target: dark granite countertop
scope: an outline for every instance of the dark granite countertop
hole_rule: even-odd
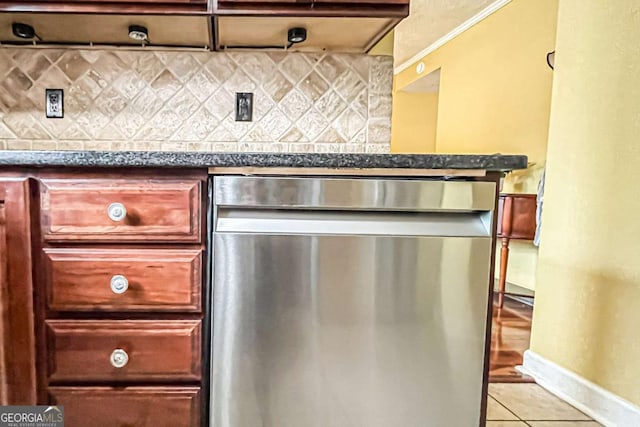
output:
[[[468,170],[506,171],[527,168],[527,157],[520,155],[460,155],[438,154],[415,155],[395,154],[368,154],[284,153],[183,152],[103,151],[8,151],[0,151],[0,166],[51,167],[157,167],[180,168],[221,167],[285,167],[308,168],[349,168],[368,169],[372,168],[433,169],[455,169]]]

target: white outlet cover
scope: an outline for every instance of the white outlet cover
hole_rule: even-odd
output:
[[[63,89],[46,89],[45,95],[46,97],[46,118],[64,118],[63,103]]]

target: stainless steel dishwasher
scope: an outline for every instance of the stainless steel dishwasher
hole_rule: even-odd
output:
[[[492,240],[491,226],[496,192],[495,183],[485,182],[376,179],[285,178],[220,176],[214,178],[213,317],[211,397],[211,426],[218,427],[467,427],[480,425],[483,383]]]

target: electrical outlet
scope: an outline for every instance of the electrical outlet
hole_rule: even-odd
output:
[[[253,93],[236,93],[236,121],[248,122],[252,121],[253,105]]]
[[[46,89],[45,93],[46,99],[46,118],[63,118],[64,116],[63,89]]]

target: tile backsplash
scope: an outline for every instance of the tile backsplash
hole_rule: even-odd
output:
[[[86,50],[19,48],[0,48],[0,149],[20,149],[222,151],[353,152],[389,152],[390,137],[392,70],[392,57],[382,56],[334,54],[266,53],[224,53],[168,51]],[[64,89],[64,119],[47,119],[45,115],[45,88]],[[253,122],[235,122],[235,92],[254,92]]]

